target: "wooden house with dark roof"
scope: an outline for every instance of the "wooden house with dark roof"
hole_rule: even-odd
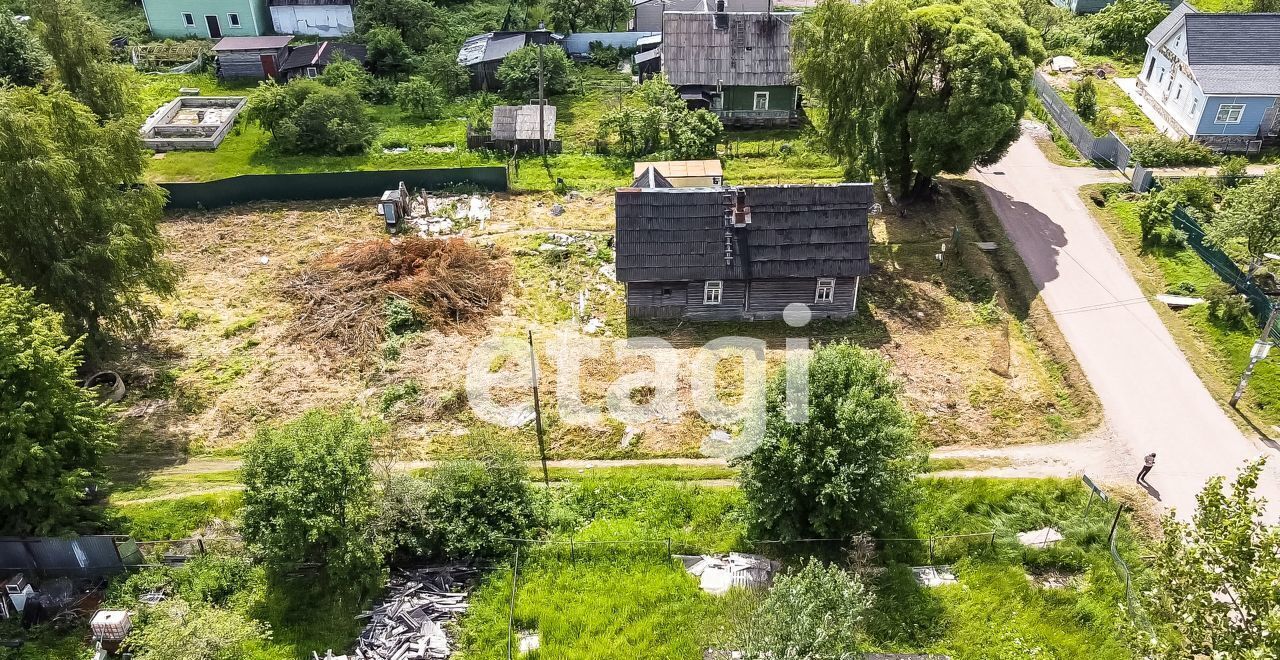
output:
[[[816,318],[846,318],[855,314],[861,277],[870,273],[868,215],[874,199],[870,183],[848,183],[831,185],[790,185],[708,188],[634,187],[617,189],[615,243],[617,280],[625,283],[628,319],[753,320],[779,319],[788,305],[803,302]]]
[[[691,108],[706,108],[717,114],[726,125],[767,125],[790,124],[798,121],[800,102],[799,87],[793,67],[792,25],[798,14],[757,12],[668,12],[664,13],[661,53],[661,70]]]

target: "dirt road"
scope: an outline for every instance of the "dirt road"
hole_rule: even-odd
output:
[[[970,175],[984,185],[984,190],[1104,406],[1105,427],[1101,436],[1110,439],[1110,452],[1081,452],[1079,468],[1087,472],[1128,479],[1124,467],[1136,477],[1143,455],[1155,450],[1158,460],[1149,478],[1151,495],[1188,518],[1202,484],[1213,475],[1232,475],[1246,460],[1275,451],[1242,434],[1203,386],[1102,230],[1095,223],[1077,192],[1081,185],[1106,181],[1123,182],[1118,175],[1089,168],[1062,167],[1051,164],[1029,137],[1021,138],[1001,162]],[[1280,457],[1273,457],[1259,494],[1280,503],[1280,487],[1275,480]]]

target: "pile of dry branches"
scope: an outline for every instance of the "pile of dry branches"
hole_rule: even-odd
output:
[[[382,341],[387,324],[384,312],[389,299],[399,299],[408,305],[417,320],[429,327],[463,323],[496,311],[509,284],[510,269],[500,248],[475,246],[462,239],[428,239],[411,237],[402,240],[376,239],[345,246],[325,255],[284,285],[286,294],[302,303],[302,311],[295,323],[295,331],[300,337],[330,342],[345,349],[366,349]]]

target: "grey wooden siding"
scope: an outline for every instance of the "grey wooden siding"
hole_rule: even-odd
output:
[[[627,284],[627,318],[681,318],[685,313],[687,282],[635,282]]]
[[[263,79],[267,78],[261,59],[263,55],[269,55],[273,57],[278,69],[283,62],[288,50],[283,48],[278,50],[253,50],[225,52],[218,54],[217,63],[217,72],[219,77],[224,79],[233,78],[244,78]]]
[[[836,278],[833,303],[815,304],[817,279],[801,278],[750,281],[724,280],[720,305],[703,304],[705,281],[679,282],[640,282],[627,284],[627,314],[629,318],[646,319],[684,319],[705,321],[722,320],[770,320],[781,319],[786,306],[792,303],[802,303],[808,305],[815,318],[846,318],[855,314],[855,294],[856,278]]]
[[[795,278],[789,279],[755,280],[750,283],[750,292],[747,316],[757,320],[780,319],[786,306],[792,303],[802,303],[808,305],[814,318],[843,318],[853,315],[854,311],[855,278],[835,278],[835,287],[832,303],[815,304],[815,299],[818,279]]]
[[[707,305],[703,303],[704,297],[704,281],[693,281],[687,283],[687,301],[684,318],[695,320],[734,320],[744,318],[744,306],[746,298],[746,282],[739,280],[723,280],[723,285],[720,305]]]

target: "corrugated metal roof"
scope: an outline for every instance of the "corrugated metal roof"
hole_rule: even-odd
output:
[[[797,13],[698,13],[669,11],[664,14],[663,31],[663,69],[672,85],[729,85],[772,86],[793,84],[791,25]],[[723,19],[723,29],[717,27],[717,18]]]
[[[496,140],[540,140],[538,127],[539,105],[530,104],[521,106],[494,106],[491,125],[492,137]],[[543,114],[546,140],[555,140],[556,106],[546,105]]]
[[[873,200],[870,184],[764,186],[735,189],[696,188],[620,189],[616,192],[615,249],[619,282],[802,277],[849,277],[865,275],[870,271],[867,214]],[[745,228],[729,229],[730,264],[725,262],[726,241],[725,212],[733,202],[737,189],[743,192],[745,204],[750,207],[751,222]]]
[[[661,174],[669,178],[719,176],[723,175],[722,163],[717,159],[708,159],[707,160],[677,161],[638,162],[633,165],[633,176],[639,176],[643,170],[650,167],[654,168]]]
[[[256,36],[254,37],[227,37],[220,39],[213,48],[213,52],[222,52],[246,50],[270,50],[282,48],[292,42],[293,36]]]

